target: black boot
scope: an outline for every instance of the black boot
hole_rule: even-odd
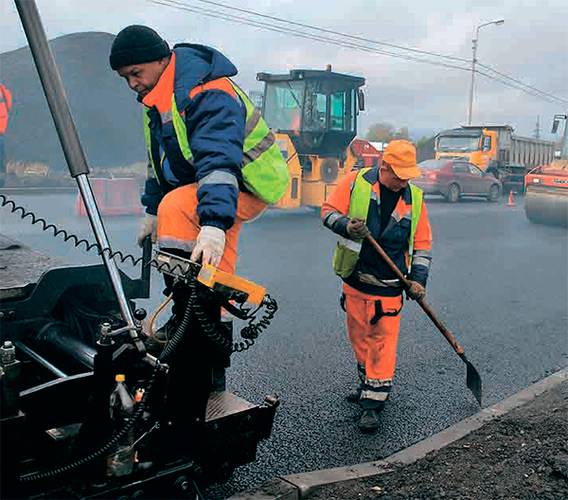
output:
[[[358,426],[361,431],[367,433],[374,433],[378,429],[380,425],[379,416],[379,411],[375,409],[363,409],[362,413],[358,422]]]
[[[166,394],[166,405],[165,412],[178,432],[186,437],[175,441],[181,449],[188,448],[188,438],[194,446],[201,446],[197,443],[202,436],[202,426],[205,421],[207,404],[212,388],[212,373],[214,354],[209,332],[215,329],[220,320],[220,305],[212,291],[199,283],[174,282],[170,276],[165,276],[167,289],[166,294],[173,293],[172,317],[167,325],[170,339],[179,331],[191,297],[193,303],[191,318],[174,351],[167,360],[169,367]],[[189,258],[189,254],[177,251],[178,255]]]
[[[359,401],[362,411],[358,424],[359,429],[363,432],[371,433],[376,431],[380,425],[379,414],[384,408],[385,402],[366,398],[364,398]]]
[[[346,395],[346,400],[350,403],[359,403],[360,401],[361,392],[362,392],[366,376],[365,367],[361,364],[357,362],[357,375],[359,379],[359,385],[356,390]]]
[[[347,402],[355,404],[355,403],[359,403],[362,389],[362,388],[361,384],[357,389],[352,392],[348,393],[345,398]]]

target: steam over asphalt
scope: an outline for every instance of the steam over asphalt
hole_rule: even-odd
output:
[[[265,394],[276,393],[282,398],[272,438],[260,446],[257,463],[238,469],[231,482],[208,491],[213,498],[222,498],[277,475],[357,463],[382,458],[444,428],[477,411],[476,401],[465,387],[465,367],[434,327],[429,323],[417,305],[408,302],[403,312],[396,381],[391,401],[383,413],[381,427],[375,436],[361,435],[354,425],[358,410],[343,399],[356,383],[355,367],[344,330],[343,314],[338,305],[340,287],[329,266],[335,237],[323,228],[315,211],[306,210],[290,213],[272,211],[255,223],[243,227],[238,273],[266,286],[270,294],[278,300],[280,309],[272,326],[249,352],[234,355],[230,376],[230,389],[253,402],[261,402]],[[483,201],[466,201],[452,206],[434,198],[427,201],[434,233],[434,260],[428,290],[428,301],[455,334],[484,381],[484,406],[491,405],[566,364],[568,345],[566,326],[568,322],[568,234],[564,228],[537,226],[527,222],[521,207],[512,208]],[[0,230],[44,253],[63,257],[70,262],[97,262],[97,256],[88,257],[1,209]],[[35,210],[48,219],[81,235],[89,235],[88,222],[73,215],[74,196],[67,195],[15,196],[16,201]],[[108,232],[113,248],[135,252],[136,217],[108,218]],[[161,281],[155,278],[148,309],[156,305],[161,296]]]

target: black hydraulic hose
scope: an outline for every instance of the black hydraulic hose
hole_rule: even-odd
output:
[[[191,291],[182,319],[178,325],[172,338],[166,345],[159,357],[160,362],[166,361],[174,354],[182,340],[188,328],[195,305],[195,297],[194,293],[196,288],[195,281],[192,279],[188,285]]]

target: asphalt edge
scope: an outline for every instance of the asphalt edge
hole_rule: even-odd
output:
[[[298,500],[306,498],[320,487],[325,485],[353,480],[382,474],[391,470],[394,464],[410,464],[424,457],[429,453],[440,449],[462,438],[481,427],[486,423],[511,411],[529,402],[548,390],[563,382],[568,380],[568,367],[558,371],[499,402],[443,430],[436,434],[414,444],[381,460],[341,467],[276,477],[263,483],[260,487],[231,496],[228,500]]]

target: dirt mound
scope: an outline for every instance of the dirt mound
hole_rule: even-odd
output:
[[[132,164],[145,159],[145,149],[142,132],[142,122],[140,106],[135,99],[135,94],[130,91],[125,84],[109,67],[108,56],[114,35],[100,32],[68,34],[49,42],[59,68],[73,115],[90,165],[95,166],[115,166]],[[15,161],[47,163],[51,169],[60,170],[66,168],[64,157],[29,48],[26,47],[0,54],[0,80],[11,89],[14,101],[6,140],[7,158]]]

